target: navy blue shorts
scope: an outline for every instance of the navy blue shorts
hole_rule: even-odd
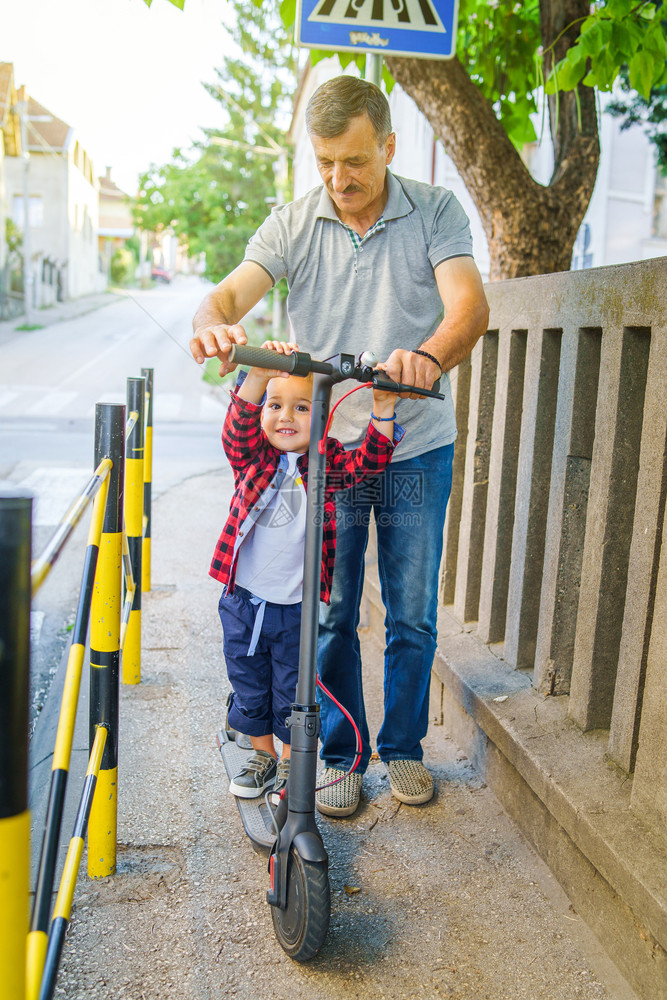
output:
[[[295,699],[298,670],[301,612],[301,604],[283,605],[266,602],[261,630],[257,639],[254,655],[248,656],[253,637],[253,631],[259,608],[251,603],[252,594],[237,585],[233,594],[221,596],[218,608],[223,630],[223,648],[228,674],[233,690],[228,719],[229,725],[241,733],[256,737],[274,734],[283,742],[290,744],[290,735],[285,723]]]

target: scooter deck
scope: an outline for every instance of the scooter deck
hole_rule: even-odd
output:
[[[246,799],[234,796],[239,810],[245,831],[258,853],[268,854],[275,841],[275,834],[270,813],[265,801],[264,794],[256,798]],[[232,730],[222,729],[217,735],[217,741],[226,771],[230,780],[237,775],[252,754],[252,747],[248,739]]]

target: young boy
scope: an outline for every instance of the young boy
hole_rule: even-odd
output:
[[[230,792],[242,798],[257,798],[275,780],[274,791],[282,791],[289,773],[290,735],[285,723],[295,697],[298,669],[312,388],[312,378],[299,378],[283,372],[253,368],[233,394],[222,432],[223,447],[234,472],[235,488],[228,517],[211,564],[210,574],[225,585],[218,606],[223,630],[223,648],[232,689],[228,718],[229,726],[249,736],[255,753],[230,784]],[[327,438],[327,477],[320,599],[328,604],[335,551],[335,492],[385,469],[404,430],[394,423],[395,395],[374,389],[372,416],[362,446],[347,452],[336,439]],[[297,349],[295,344],[268,341],[263,347],[285,354]],[[274,735],[283,743],[282,756],[278,763]]]

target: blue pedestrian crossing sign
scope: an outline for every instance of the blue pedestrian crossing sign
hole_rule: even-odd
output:
[[[327,50],[341,50],[442,59],[451,58],[455,53],[458,0],[297,0],[296,43],[306,47]]]

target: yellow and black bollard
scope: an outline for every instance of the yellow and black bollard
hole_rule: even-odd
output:
[[[28,729],[29,715],[31,518],[32,498],[4,491],[0,495],[0,564],[2,568],[2,592],[0,596],[0,970],[0,999],[9,1000],[25,997],[25,948],[28,925],[28,906],[30,851],[30,815],[28,807]]]
[[[90,815],[88,834],[88,875],[97,879],[114,873],[116,866],[118,718],[120,649],[120,630],[122,591],[122,560],[124,468],[125,405],[101,403],[96,405],[95,444],[95,460],[97,466],[106,456],[112,460],[107,500],[99,548],[98,563],[92,597],[90,639],[90,690],[89,745],[92,750],[99,726],[105,726],[108,732],[97,783],[97,790]]]
[[[138,684],[141,679],[141,598],[144,486],[144,410],[145,378],[128,378],[127,383],[127,402],[128,414],[138,413],[127,436],[125,450],[125,528],[135,590],[122,650],[122,679],[124,684]]]
[[[27,948],[27,1000],[38,1000],[47,946],[51,900],[76,718],[91,606],[92,595],[112,463],[111,458],[105,458],[97,468],[85,492],[86,496],[95,496],[88,538],[78,604],[69,654],[53,757],[46,821],[43,836]]]
[[[103,726],[99,726],[96,731],[73,831],[67,853],[48,937],[48,946],[44,966],[44,971],[37,1000],[51,1000],[55,991],[56,979],[67,929],[70,920],[74,893],[92,804],[95,800],[100,767],[108,736],[108,730]]]
[[[141,373],[145,380],[145,440],[144,463],[144,499],[141,592],[146,594],[151,588],[151,536],[152,526],[151,522],[152,498],[152,452],[153,430],[153,392],[154,372],[153,368],[142,368]]]

